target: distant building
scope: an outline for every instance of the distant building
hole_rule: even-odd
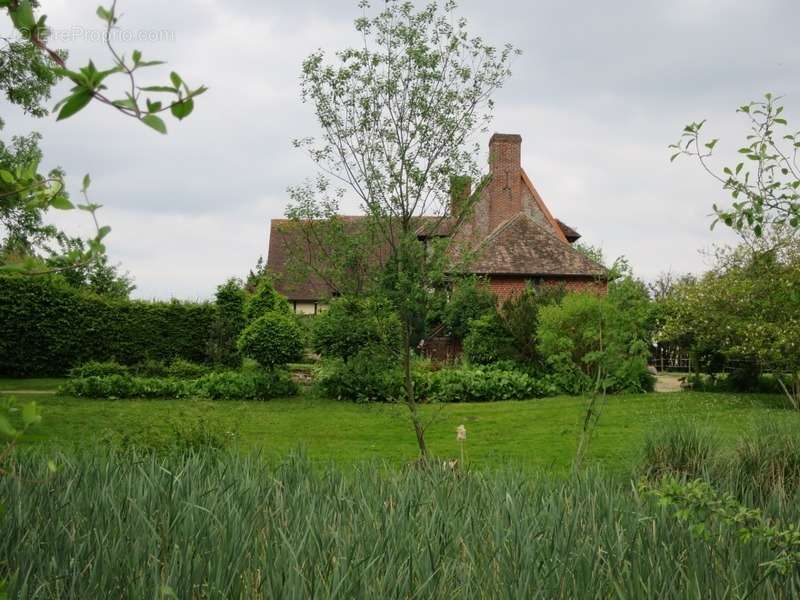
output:
[[[502,301],[529,285],[564,285],[571,290],[590,290],[605,293],[607,270],[571,246],[580,236],[575,230],[554,218],[521,165],[521,135],[495,133],[489,141],[491,181],[482,192],[470,219],[461,225],[453,235],[474,250],[475,257],[467,272],[487,277],[493,291]],[[316,251],[306,243],[298,243],[299,230],[284,219],[274,219],[271,224],[267,268],[275,279],[276,289],[289,298],[297,313],[314,314],[335,291],[318,276],[311,274],[299,281],[288,274],[290,260],[303,251],[310,262],[322,248]],[[452,234],[447,230],[452,224],[432,218],[422,218],[417,235],[423,242],[432,237]],[[363,216],[347,216],[342,218],[348,227],[357,227]],[[425,225],[434,222],[438,223],[437,232]]]

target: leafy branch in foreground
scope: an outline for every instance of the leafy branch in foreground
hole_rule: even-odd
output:
[[[710,540],[715,528],[728,528],[736,533],[741,543],[758,542],[765,543],[773,554],[773,558],[763,563],[764,575],[755,586],[761,585],[769,575],[790,576],[800,565],[800,528],[795,524],[790,524],[784,528],[765,516],[761,510],[742,505],[732,494],[718,492],[706,481],[699,479],[684,483],[668,476],[656,485],[643,480],[639,485],[639,492],[656,500],[660,506],[674,510],[678,519],[689,524],[691,533]]]
[[[69,118],[87,106],[93,99],[110,106],[127,116],[132,117],[163,134],[167,132],[166,124],[159,115],[167,111],[180,121],[190,115],[194,108],[194,98],[205,92],[205,87],[192,88],[174,71],[170,73],[169,83],[165,85],[142,86],[137,82],[140,69],[165,64],[157,60],[144,60],[140,50],[134,50],[129,58],[119,52],[112,43],[112,33],[119,21],[116,0],[108,8],[98,7],[97,15],[106,25],[105,42],[112,58],[112,67],[99,71],[93,61],[76,71],[68,68],[62,54],[47,46],[48,30],[45,24],[46,14],[36,18],[31,0],[0,0],[0,8],[7,8],[9,16],[16,30],[51,60],[56,65],[52,70],[56,75],[70,79],[76,85],[71,89],[72,93],[57,104],[58,120]],[[108,95],[106,81],[111,75],[124,75],[129,82],[123,98],[113,98]],[[166,99],[152,98],[143,96],[147,94],[166,94]]]
[[[798,163],[798,151],[800,147],[800,131],[788,131],[788,122],[783,113],[784,107],[778,104],[779,98],[767,93],[764,100],[743,105],[736,111],[748,117],[751,131],[746,137],[746,144],[737,151],[744,157],[734,166],[724,167],[721,174],[708,164],[720,139],[715,138],[705,142],[700,135],[706,120],[686,125],[679,141],[668,147],[674,150],[671,161],[682,155],[695,157],[707,173],[720,182],[733,198],[732,204],[727,208],[714,204],[713,208],[716,218],[714,226],[719,220],[741,233],[751,232],[760,238],[768,224],[787,224],[796,229],[800,228],[800,167]],[[781,128],[788,132],[781,136]]]
[[[36,172],[38,164],[33,164],[14,173],[0,169],[0,203],[4,194],[28,194],[27,207],[44,209],[51,207],[61,210],[77,209],[90,214],[95,230],[95,236],[87,241],[71,245],[67,253],[59,257],[60,266],[41,267],[41,261],[37,256],[27,255],[18,260],[11,260],[0,266],[0,272],[5,271],[22,272],[31,275],[43,275],[88,265],[105,257],[106,249],[103,240],[111,231],[110,226],[101,226],[97,217],[97,212],[102,206],[89,200],[88,191],[91,181],[89,174],[84,175],[81,192],[85,202],[75,206],[65,194],[63,180],[58,176],[54,182],[41,181]],[[3,185],[7,185],[12,191],[3,192]]]

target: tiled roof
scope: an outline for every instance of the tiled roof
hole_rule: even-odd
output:
[[[524,213],[519,213],[501,225],[480,244],[477,251],[477,258],[470,268],[473,272],[483,274],[546,275],[596,277],[606,277],[605,268],[591,260]]]

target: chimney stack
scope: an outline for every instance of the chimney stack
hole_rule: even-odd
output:
[[[521,144],[521,135],[494,133],[489,141],[490,155],[490,170],[491,180],[488,186],[489,204],[489,232],[493,231],[497,226],[522,210]]]

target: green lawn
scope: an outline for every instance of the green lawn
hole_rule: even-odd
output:
[[[169,430],[173,421],[205,418],[223,423],[229,429],[238,433],[240,446],[246,449],[258,448],[272,458],[302,446],[313,460],[331,460],[344,464],[377,458],[399,465],[416,457],[416,443],[403,405],[364,405],[305,397],[258,402],[216,402],[185,400],[132,400],[106,401],[77,399],[48,394],[27,394],[19,400],[36,400],[43,408],[44,422],[30,439],[33,444],[49,441],[63,445],[93,443],[109,431],[137,433],[151,428]],[[570,397],[558,397],[538,400],[476,404],[451,404],[425,408],[424,413],[431,421],[427,438],[432,452],[439,456],[457,457],[460,451],[455,439],[455,428],[462,423],[467,429],[466,453],[472,466],[482,468],[509,462],[526,467],[542,467],[559,471],[567,469],[573,458],[584,409],[583,399]],[[645,435],[673,419],[688,419],[712,428],[726,444],[731,444],[739,434],[765,418],[796,423],[800,432],[800,414],[785,409],[780,396],[695,393],[685,393],[609,396],[589,453],[589,459],[614,471],[627,471],[636,461]]]

